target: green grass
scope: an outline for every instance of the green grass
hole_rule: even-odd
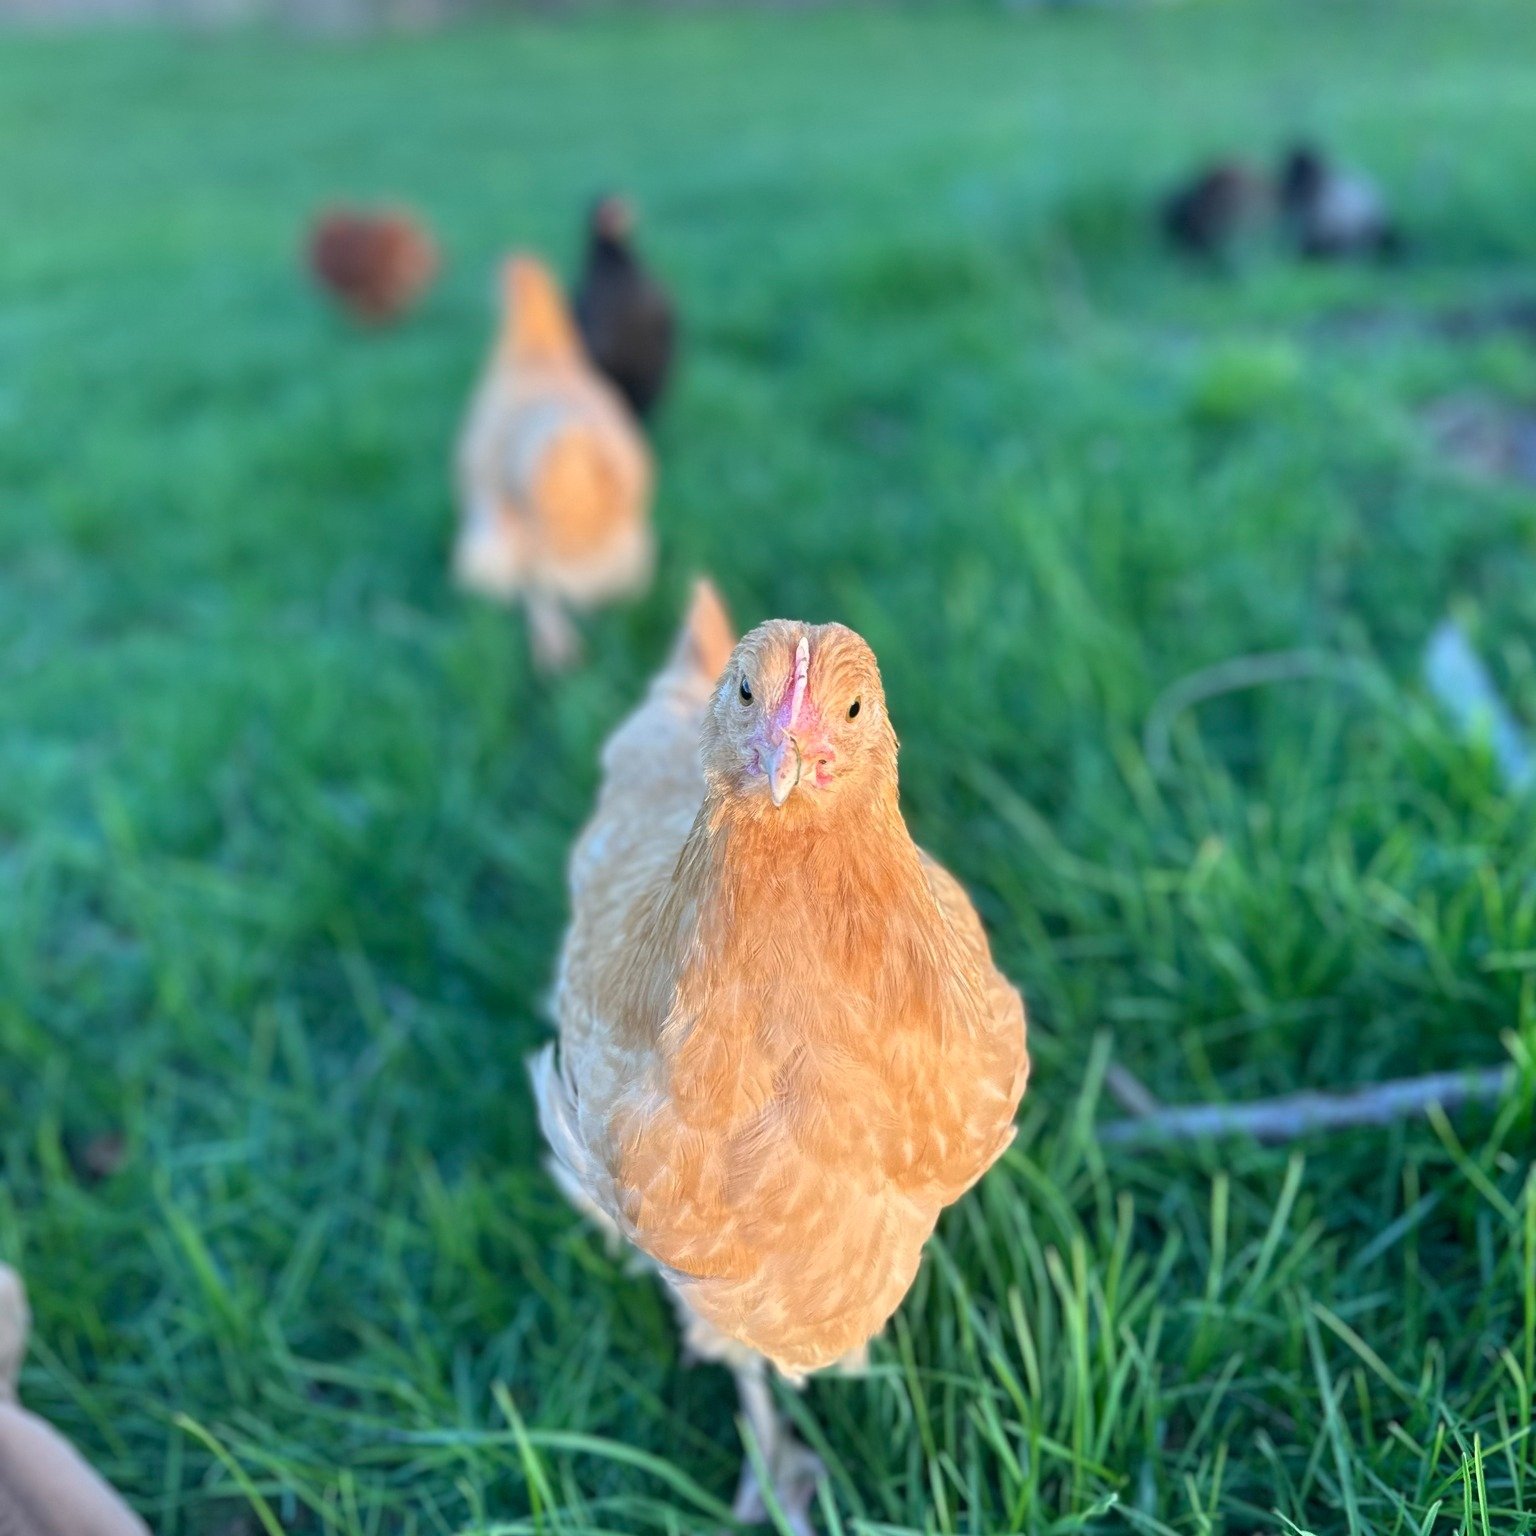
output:
[[[740,1451],[726,1377],[682,1365],[666,1300],[582,1229],[541,1174],[524,1073],[564,916],[563,855],[593,793],[596,750],[661,655],[691,572],[714,571],[739,617],[843,618],[874,643],[903,740],[904,804],[917,835],[966,879],[1031,1007],[1036,1073],[1016,1150],[950,1215],[867,1380],[818,1382],[791,1405],[831,1468],[827,1530],[1440,1533],[1491,1536],[1536,1529],[1536,1195],[1531,1078],[1502,1110],[1298,1144],[1107,1153],[1093,1135],[1110,1050],[1168,1099],[1233,1099],[1536,1053],[1536,809],[1501,792],[1485,752],[1449,740],[1417,684],[1418,646],[1448,608],[1468,619],[1526,724],[1536,726],[1536,498],[1438,465],[1415,426],[1423,402],[1460,389],[1536,401],[1536,344],[1509,336],[1457,342],[1414,319],[1536,288],[1536,34],[1525,1],[1078,10],[585,17],[348,44],[108,33],[0,44],[0,1255],[26,1270],[39,1328],[24,1388],[169,1536],[717,1529]],[[604,185],[631,186],[687,314],[687,369],[660,425],[662,572],[653,595],[590,625],[591,665],[554,687],[530,676],[521,624],[447,588],[448,443],[486,336],[494,259],[515,241],[573,260],[577,210]],[[1402,207],[1417,255],[1393,271],[1299,271],[1265,251],[1225,278],[1180,269],[1148,234],[1151,198],[1202,153],[1274,150],[1300,123],[1376,169]],[[359,334],[312,298],[294,264],[302,221],[335,191],[407,197],[435,221],[452,263],[420,315],[391,334]],[[1227,694],[1178,713],[1150,757],[1144,730],[1178,680],[1229,657],[1283,648],[1317,653],[1320,676]],[[127,1156],[104,1181],[80,1175],[80,1148],[121,1130]],[[1402,324],[1329,326],[1327,317],[1381,308]]]

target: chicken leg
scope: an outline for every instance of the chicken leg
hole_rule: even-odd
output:
[[[749,1451],[744,1461],[732,1513],[740,1521],[756,1523],[768,1520],[771,1501],[781,1511],[789,1529],[797,1536],[812,1536],[811,1511],[826,1470],[818,1457],[795,1436],[790,1426],[773,1403],[766,1362],[759,1356],[732,1366],[740,1401],[745,1430],[752,1438],[768,1480],[768,1489],[763,1488]]]
[[[527,595],[526,606],[532,653],[536,666],[544,673],[554,673],[568,669],[580,660],[582,652],[581,638],[573,622],[556,597],[542,590],[533,590]]]
[[[737,1389],[746,1444],[733,1512],[736,1519],[752,1524],[769,1519],[769,1493],[795,1536],[811,1536],[810,1512],[825,1471],[820,1459],[797,1438],[773,1401],[768,1360],[712,1326],[690,1307],[685,1295],[669,1286],[679,1323],[685,1364],[719,1363],[731,1370]],[[767,1476],[768,1488],[761,1486],[751,1453],[754,1447]]]

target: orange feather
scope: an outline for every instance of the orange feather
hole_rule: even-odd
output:
[[[862,639],[840,625],[764,624],[738,643],[722,670],[705,662],[719,608],[708,588],[699,594],[673,660],[606,747],[599,804],[572,857],[573,918],[555,991],[561,1046],[535,1066],[542,1122],[566,1182],[658,1264],[691,1313],[793,1374],[819,1368],[857,1350],[882,1327],[910,1285],[936,1218],[1008,1147],[1028,1068],[1022,1000],[993,964],[982,926],[959,884],[913,843],[898,807],[897,746],[874,657]],[[797,783],[780,805],[769,795],[762,745],[777,749],[786,728],[796,732]],[[796,651],[809,651],[802,699],[796,699]]]

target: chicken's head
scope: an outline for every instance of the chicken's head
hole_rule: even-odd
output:
[[[878,665],[870,647],[857,633],[839,624],[814,625],[774,619],[757,627],[739,642],[717,686],[702,732],[702,762],[712,791],[749,812],[762,815],[783,814],[791,804],[811,814],[896,782],[896,739],[888,718]]]
[[[599,241],[611,244],[622,245],[627,243],[633,231],[636,220],[633,206],[627,198],[618,194],[608,194],[598,199],[593,206],[590,218],[590,227],[593,237]]]

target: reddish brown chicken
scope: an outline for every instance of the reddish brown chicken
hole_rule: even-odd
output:
[[[53,1428],[19,1406],[14,1397],[26,1341],[29,1321],[24,1291],[14,1272],[0,1265],[0,1532],[5,1536],[148,1536],[147,1528]]]
[[[311,230],[307,251],[309,266],[317,283],[359,320],[377,325],[399,318],[421,298],[438,272],[439,260],[436,244],[424,226],[408,212],[397,209],[366,211],[336,208],[319,216]]]
[[[605,748],[599,803],[571,858],[572,918],[554,996],[561,1040],[534,1062],[535,1089],[556,1175],[576,1202],[647,1255],[675,1292],[693,1352],[730,1362],[784,1509],[805,1520],[813,1465],[775,1419],[763,1376],[766,1361],[791,1377],[858,1357],[904,1298],[940,1211],[972,1186],[1009,1145],[1029,1063],[1020,995],[995,967],[977,914],[957,881],[912,842],[898,803],[896,739],[874,655],[858,634],[840,625],[770,620],[735,645],[718,599],[701,587],[673,658]],[[737,1507],[744,1518],[757,1512],[759,1492],[748,1477]]]

